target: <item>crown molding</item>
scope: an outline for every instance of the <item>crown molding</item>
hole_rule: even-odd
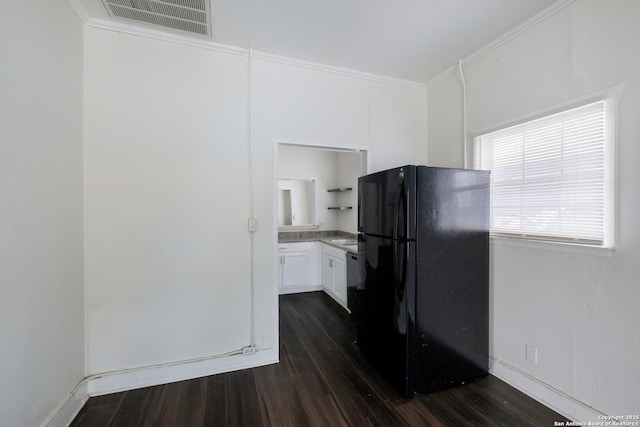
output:
[[[509,31],[461,60],[463,66],[468,66],[485,55],[505,44],[536,25],[564,9],[577,0],[559,0],[554,3],[543,10]],[[452,66],[425,84],[427,89],[441,82],[447,78],[452,76],[458,72],[458,66]]]
[[[257,51],[253,51],[253,58],[276,63],[332,73],[352,77],[384,83],[420,89],[425,89],[426,87],[424,83],[407,80],[370,73],[368,73],[356,70],[328,65],[314,62],[276,55]]]
[[[469,65],[478,59],[501,46],[536,25],[559,12],[577,0],[559,0],[506,33],[497,39],[491,42],[462,60],[465,65]]]
[[[240,48],[216,43],[209,40],[199,39],[161,31],[145,27],[141,27],[111,20],[91,17],[86,23],[87,27],[117,32],[137,36],[158,40],[167,41],[179,44],[211,50],[218,52],[244,56],[248,56],[248,49]]]
[[[88,27],[112,31],[159,40],[230,54],[248,57],[251,49],[225,45],[208,40],[204,40],[161,31],[106,19],[94,18],[90,17],[85,23]],[[423,89],[427,88],[424,83],[412,81],[369,73],[351,69],[338,67],[302,60],[251,50],[252,58],[260,60],[335,74],[405,87]],[[69,0],[76,2],[80,0]]]

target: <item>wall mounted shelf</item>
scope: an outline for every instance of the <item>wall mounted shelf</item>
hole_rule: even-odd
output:
[[[353,189],[350,187],[340,187],[342,188],[337,188],[326,190],[329,192],[343,192],[350,191]]]
[[[329,210],[348,210],[353,209],[352,206],[340,206],[336,207],[328,207]]]

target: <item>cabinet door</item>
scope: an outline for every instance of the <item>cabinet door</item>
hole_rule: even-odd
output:
[[[321,261],[321,243],[317,242],[313,242],[312,245],[307,252],[308,272],[308,285],[312,287],[316,287],[322,284]]]
[[[332,269],[333,262],[331,257],[324,253],[322,255],[322,265],[321,270],[322,282],[323,288],[329,291],[333,291],[333,267]]]
[[[283,255],[282,274],[282,287],[299,286],[308,286],[308,276],[307,253],[289,253]]]
[[[333,261],[333,291],[340,302],[345,306],[347,301],[346,296],[347,291],[346,268],[346,260],[334,258]]]

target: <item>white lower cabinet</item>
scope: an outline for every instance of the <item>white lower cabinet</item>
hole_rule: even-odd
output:
[[[321,268],[323,290],[347,310],[347,292],[346,251],[324,244],[322,246],[322,270]]]
[[[347,288],[346,251],[320,242],[299,242],[295,243],[279,243],[278,248],[278,284],[279,294],[283,294],[314,291],[323,290],[347,310]]]
[[[312,291],[322,289],[320,274],[320,243],[316,242],[303,242],[299,243],[279,244],[278,249],[278,285],[280,294]]]
[[[286,253],[281,256],[281,281],[282,287],[303,286],[307,286],[309,281],[308,274],[308,255],[305,251],[300,253]]]

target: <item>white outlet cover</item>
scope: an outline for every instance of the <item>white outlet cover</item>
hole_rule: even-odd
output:
[[[538,364],[538,350],[535,346],[527,344],[526,346],[525,353],[525,358],[529,361],[535,364]]]

